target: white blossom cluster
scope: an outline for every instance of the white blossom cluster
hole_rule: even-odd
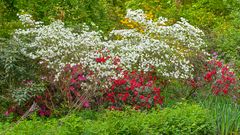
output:
[[[130,70],[134,67],[139,70],[150,71],[150,65],[156,67],[161,75],[168,77],[181,78],[186,78],[191,77],[191,72],[194,70],[189,58],[197,53],[195,52],[202,51],[201,47],[205,46],[202,36],[204,36],[203,32],[189,24],[185,19],[181,19],[181,20],[172,25],[167,25],[168,19],[161,17],[156,22],[152,20],[147,19],[146,16],[142,10],[128,10],[126,17],[131,21],[136,22],[143,26],[145,32],[140,32],[135,28],[131,29],[113,30],[109,36],[111,40],[103,41],[100,33],[95,31],[89,31],[87,26],[79,33],[75,33],[69,28],[64,27],[64,23],[58,20],[48,25],[38,25],[42,24],[32,20],[30,15],[25,15],[19,16],[20,20],[33,26],[30,28],[16,30],[14,37],[17,41],[25,46],[22,50],[23,53],[33,59],[38,59],[48,64],[48,68],[56,70],[56,80],[67,63],[73,65],[79,63],[89,68],[93,71],[98,72],[102,77],[107,76],[112,76],[116,73],[111,69],[117,68],[110,59],[102,63],[96,62],[96,58],[102,57],[100,53],[96,52],[98,50],[107,51],[110,58],[118,57],[120,58],[122,67]],[[29,40],[25,40],[27,36]]]
[[[17,14],[17,16],[18,16],[20,21],[21,21],[24,26],[28,25],[32,26],[39,27],[44,23],[40,21],[36,21],[32,19],[32,15],[28,14]]]
[[[114,40],[108,42],[109,47],[116,51],[114,53],[122,58],[122,64],[130,69],[133,65],[137,66],[139,70],[149,71],[149,64],[157,68],[159,73],[166,77],[183,78],[187,78],[191,77],[191,73],[193,70],[193,66],[191,63],[189,58],[194,56],[197,52],[205,52],[201,49],[206,46],[202,38],[204,34],[201,30],[189,24],[185,19],[181,18],[181,20],[172,25],[167,25],[168,21],[166,18],[161,17],[156,21],[147,18],[142,10],[128,10],[126,17],[129,22],[134,22],[140,24],[142,27],[144,32],[139,31],[137,28],[129,29],[118,30],[114,30],[111,32],[111,36],[120,37],[122,38]]]
[[[80,34],[72,32],[72,29],[64,27],[64,23],[58,20],[54,22],[49,25],[44,25],[40,27],[36,27],[24,29],[19,29],[15,31],[14,38],[25,47],[22,49],[22,53],[33,59],[38,59],[42,62],[40,63],[47,62],[49,68],[55,70],[57,74],[55,79],[57,79],[61,72],[63,68],[67,64],[73,65],[79,63],[81,58],[85,57],[86,54],[91,50],[92,50],[101,43],[101,40],[98,32],[93,31],[89,32],[84,30]],[[28,43],[24,40],[28,36]],[[28,15],[25,16],[28,17]]]

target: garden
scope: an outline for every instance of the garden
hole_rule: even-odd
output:
[[[0,134],[7,135],[56,135],[101,134],[105,135],[112,134],[134,134],[195,135],[240,135],[240,20],[240,0],[234,0],[0,0],[0,125]]]

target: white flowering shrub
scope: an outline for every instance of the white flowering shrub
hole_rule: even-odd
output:
[[[200,52],[204,51],[200,49],[205,46],[203,39],[204,33],[199,29],[191,25],[183,18],[172,25],[168,25],[168,19],[161,17],[156,21],[147,18],[142,10],[128,10],[126,17],[129,22],[135,22],[141,27],[142,31],[137,28],[114,30],[109,34],[109,40],[102,40],[101,33],[94,31],[89,31],[87,27],[80,33],[74,33],[72,29],[64,27],[64,23],[58,20],[48,25],[41,25],[42,23],[31,20],[31,15],[20,16],[20,20],[31,25],[32,27],[24,29],[20,29],[16,30],[14,38],[20,43],[25,45],[25,48],[22,48],[22,52],[33,59],[38,59],[48,64],[48,68],[56,70],[56,80],[67,63],[73,65],[79,63],[102,76],[114,76],[115,72],[111,69],[117,68],[118,66],[130,70],[134,69],[148,71],[153,67],[156,69],[159,74],[166,77],[181,78],[190,78],[193,70],[193,66],[191,63],[190,58]],[[115,65],[113,59],[119,58],[119,63]],[[103,54],[107,54],[107,56],[103,56]]]
[[[40,59],[40,63],[47,63],[48,68],[56,70],[56,79],[57,79],[64,66],[67,64],[72,64],[72,65],[76,64],[80,62],[80,58],[83,58],[89,51],[97,46],[102,42],[100,38],[99,33],[94,31],[88,32],[88,27],[84,27],[84,30],[80,34],[72,32],[72,29],[64,27],[64,23],[59,20],[54,22],[49,25],[43,25],[39,27],[39,25],[33,25],[33,27],[24,29],[20,29],[16,30],[14,38],[19,42],[26,46],[22,49],[22,53],[33,59]],[[25,20],[31,24],[34,24],[35,21],[30,20],[31,15],[20,16],[21,21],[25,24]],[[24,39],[28,36],[28,40]]]
[[[181,20],[172,25],[168,25],[168,19],[161,17],[156,21],[147,18],[147,17],[142,10],[128,10],[126,17],[129,23],[134,22],[138,24],[142,29],[144,31],[139,31],[138,28],[127,29],[119,30],[112,30],[111,35],[116,37],[120,40],[115,40],[109,41],[109,47],[115,50],[115,54],[121,57],[122,64],[131,69],[134,64],[139,70],[149,71],[149,65],[153,66],[158,69],[158,73],[162,75],[167,77],[182,78],[187,78],[191,77],[191,73],[193,70],[193,66],[191,63],[189,58],[192,57],[199,52],[202,52],[201,48],[205,47],[205,44],[202,38],[204,34],[201,30],[189,24],[185,19],[181,18]]]

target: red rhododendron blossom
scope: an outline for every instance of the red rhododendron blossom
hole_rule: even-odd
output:
[[[76,80],[72,78],[71,81],[71,83],[76,83],[77,81]]]
[[[142,95],[140,95],[140,99],[144,100],[142,99],[146,98]]]
[[[234,88],[236,85],[236,77],[234,73],[235,72],[230,71],[230,70],[229,66],[225,64],[225,66],[222,62],[215,59],[209,61],[207,65],[205,65],[206,72],[204,76],[205,83],[211,85],[212,92],[216,95],[221,94],[228,94],[230,91],[236,89]],[[194,81],[190,81],[190,85],[191,83],[192,87],[195,87],[196,89],[196,82]]]
[[[105,63],[107,59],[108,58],[101,57],[100,58],[96,58],[95,61],[98,63]]]
[[[106,93],[104,97],[103,95],[103,101],[105,101],[107,105],[109,105],[111,109],[116,109],[116,105],[117,107],[118,105],[117,110],[125,105],[130,105],[136,109],[149,109],[159,104],[160,104],[161,106],[163,97],[160,94],[161,89],[158,87],[156,87],[156,83],[154,82],[157,81],[152,79],[156,78],[150,73],[147,73],[135,71],[130,72],[126,70],[125,71],[121,70],[122,77],[120,77],[117,79],[112,79],[112,85],[109,90],[105,91]]]

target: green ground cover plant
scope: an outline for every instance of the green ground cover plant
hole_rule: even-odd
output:
[[[200,134],[213,134],[216,132],[214,123],[213,122],[214,118],[209,115],[209,111],[203,108],[198,105],[192,104],[181,103],[171,108],[166,108],[162,110],[152,110],[148,112],[141,112],[134,110],[128,109],[121,111],[105,110],[101,112],[87,111],[77,112],[63,117],[58,119],[54,118],[50,118],[48,119],[33,117],[28,120],[21,121],[19,124],[14,124],[11,128],[9,123],[1,124],[0,128],[2,133],[9,135],[14,134],[43,134],[41,135],[50,134],[62,135],[69,134],[195,134],[193,135]]]

